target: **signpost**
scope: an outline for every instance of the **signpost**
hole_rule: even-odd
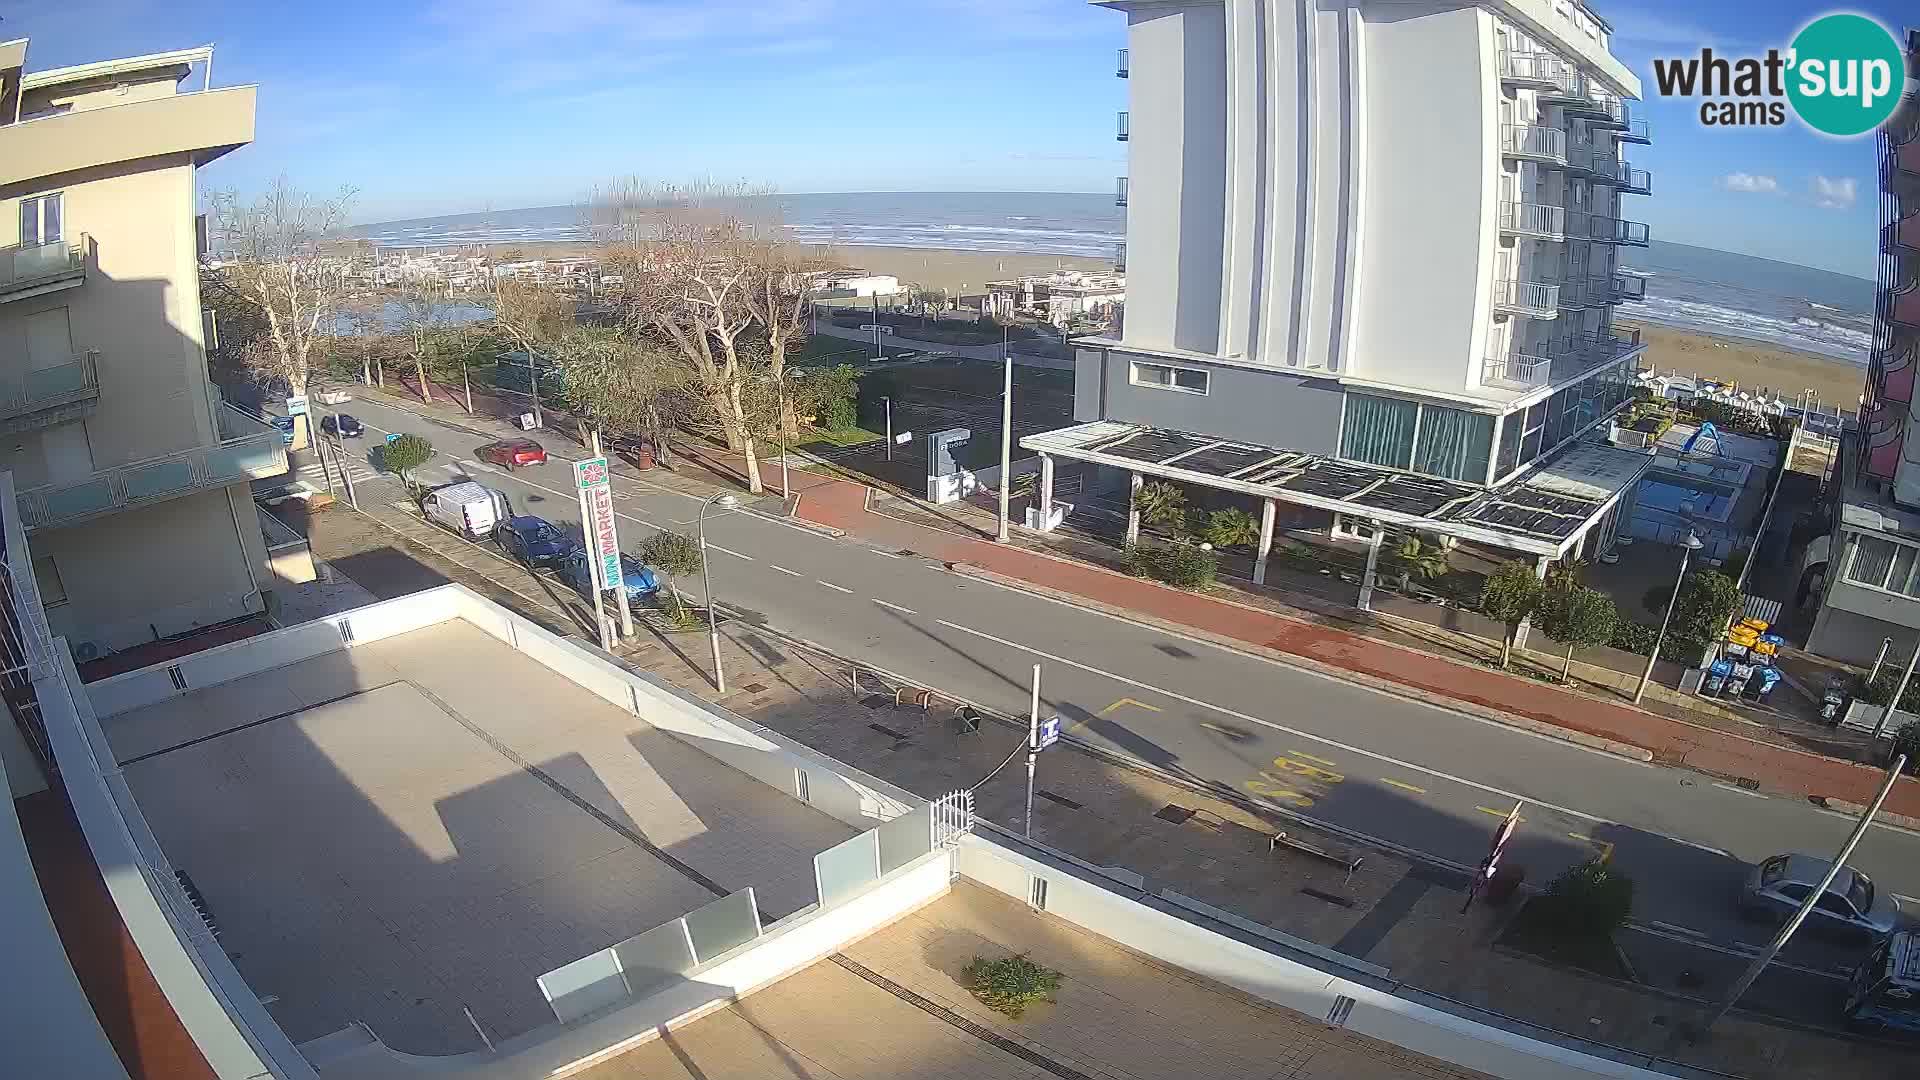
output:
[[[1461,912],[1465,913],[1479,893],[1492,878],[1497,869],[1505,847],[1511,839],[1521,819],[1522,803],[1517,803],[1494,835],[1488,854],[1482,861],[1472,879]]]
[[[1038,754],[1058,741],[1061,733],[1061,719],[1056,715],[1043,720],[1039,716],[1040,665],[1036,664],[1032,666],[1032,679],[1027,764],[1027,785],[1025,819],[1025,835],[1031,837],[1032,812],[1035,784],[1036,765]]]
[[[604,456],[574,462],[574,476],[579,493],[582,519],[593,581],[596,621],[601,625],[602,646],[611,651],[611,641],[601,597],[602,590],[614,591],[621,618],[622,633],[631,634],[631,614],[626,601],[611,489],[611,474]]]
[[[308,428],[310,421],[309,398],[304,395],[296,395],[285,398],[286,415],[292,420],[293,425],[291,450],[305,450],[308,444]]]

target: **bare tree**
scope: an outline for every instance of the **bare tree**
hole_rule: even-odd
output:
[[[533,412],[538,422],[540,415],[540,392],[538,382],[539,356],[576,326],[575,301],[558,290],[515,278],[496,279],[484,302],[492,310],[496,326],[514,342],[527,356]]]
[[[686,385],[686,369],[677,356],[625,327],[578,326],[551,343],[551,352],[562,377],[565,398],[577,424],[582,444],[590,443],[591,432],[614,433],[639,430],[659,451],[664,452],[671,418],[677,414],[680,397]]]
[[[775,384],[779,405],[781,433],[789,439],[799,436],[798,414],[787,386],[787,363],[791,350],[807,339],[811,332],[811,308],[807,291],[811,273],[830,265],[827,261],[801,254],[799,248],[776,235],[749,247],[744,254],[749,277],[743,296],[748,311],[766,338],[766,376]]]
[[[315,342],[333,332],[332,320],[347,289],[348,259],[325,249],[330,236],[345,224],[356,192],[346,187],[330,199],[300,191],[282,174],[249,203],[233,189],[211,192],[207,198],[210,239],[221,264],[209,277],[212,285],[255,309],[266,324],[266,333],[245,351],[244,362],[263,381],[283,380],[292,394],[305,395]]]
[[[402,287],[397,301],[401,330],[406,335],[408,357],[413,361],[423,403],[432,403],[428,370],[431,352],[437,346],[436,336],[440,328],[444,310],[439,294],[426,283],[415,283]]]

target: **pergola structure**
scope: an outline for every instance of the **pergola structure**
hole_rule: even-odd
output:
[[[1279,502],[1323,510],[1374,525],[1360,603],[1369,607],[1383,527],[1423,532],[1509,550],[1533,558],[1540,575],[1552,561],[1580,551],[1597,531],[1601,549],[1610,545],[1622,504],[1653,461],[1648,453],[1578,439],[1502,485],[1489,488],[1320,455],[1184,432],[1111,421],[1095,421],[1023,438],[1020,445],[1041,455],[1038,522],[1044,530],[1053,524],[1053,476],[1056,457],[1124,469],[1130,476],[1130,491],[1137,492],[1147,476],[1247,495],[1262,500],[1261,528],[1253,579],[1263,583]],[[1129,544],[1138,539],[1139,513],[1133,509],[1126,529]]]

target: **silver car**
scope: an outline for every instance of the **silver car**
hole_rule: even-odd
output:
[[[1891,933],[1900,922],[1900,908],[1891,894],[1879,890],[1866,874],[1844,865],[1811,909],[1805,927],[1810,930],[1857,934],[1878,937]],[[1748,877],[1741,894],[1741,908],[1753,917],[1783,922],[1794,913],[1832,865],[1832,861],[1799,854],[1779,854],[1760,863]]]

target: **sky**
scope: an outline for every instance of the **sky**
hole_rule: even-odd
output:
[[[260,85],[256,142],[205,169],[202,186],[254,190],[281,172],[311,191],[356,187],[357,222],[570,202],[609,177],[747,180],[789,191],[1107,191],[1125,168],[1125,146],[1113,140],[1113,112],[1125,107],[1126,84],[1113,76],[1115,50],[1125,44],[1124,16],[1074,0],[344,0],[268,4],[249,0],[0,0],[0,39],[30,37],[28,70],[213,43],[215,85]],[[1800,26],[1830,8],[1785,0],[1700,0],[1664,4],[1595,2],[1614,29],[1613,51],[1642,77],[1654,145],[1628,148],[1634,164],[1653,170],[1655,197],[1626,199],[1624,216],[1649,222],[1657,239],[1732,250],[1872,278],[1877,208],[1874,140],[1835,141],[1800,126],[1734,131],[1701,127],[1694,104],[1655,96],[1650,58],[1785,47]],[[1896,0],[1851,6],[1897,27]]]

